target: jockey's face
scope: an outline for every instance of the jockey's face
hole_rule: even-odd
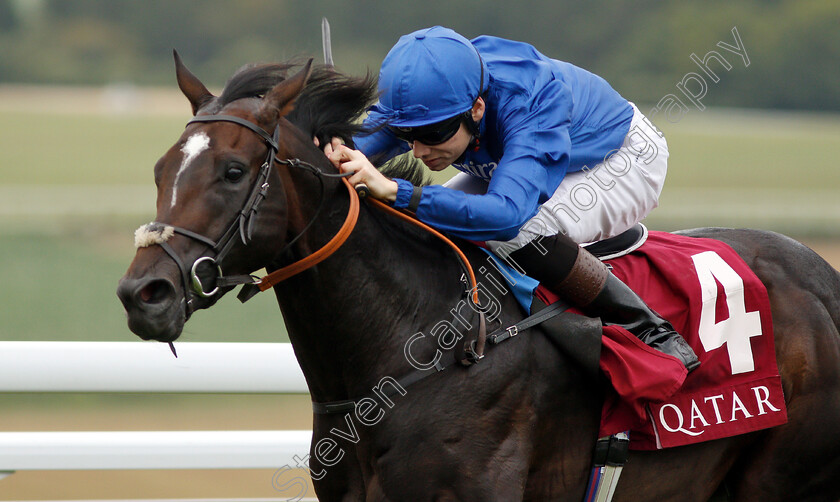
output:
[[[465,151],[469,145],[471,139],[471,135],[465,124],[462,123],[457,133],[448,140],[442,143],[434,145],[427,145],[419,141],[414,141],[412,144],[413,155],[422,161],[431,171],[441,171],[457,160]],[[474,121],[478,122],[483,117],[485,109],[485,105],[482,98],[478,98],[473,106],[471,113]]]

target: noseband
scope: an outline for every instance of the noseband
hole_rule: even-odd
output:
[[[269,187],[268,179],[274,162],[303,169],[316,175],[321,185],[321,200],[313,217],[300,233],[285,246],[278,255],[295,243],[312,225],[322,210],[325,199],[325,188],[323,177],[345,178],[353,173],[335,174],[324,173],[311,164],[297,159],[279,159],[275,156],[279,150],[279,125],[275,128],[273,136],[254,123],[240,117],[229,115],[204,115],[195,117],[186,124],[205,122],[232,122],[251,130],[262,138],[268,148],[268,152],[244,205],[235,218],[217,241],[183,228],[159,222],[152,222],[140,228],[138,232],[150,233],[162,236],[137,246],[142,247],[154,244],[160,245],[176,264],[180,272],[185,293],[186,307],[186,317],[189,318],[195,309],[194,302],[195,296],[206,298],[214,297],[222,287],[244,285],[238,299],[244,302],[258,292],[267,289],[277,282],[306,269],[325,258],[343,244],[356,222],[359,205],[355,190],[347,183],[351,197],[351,208],[347,219],[339,232],[329,243],[312,255],[300,261],[269,274],[273,280],[269,281],[250,275],[224,276],[220,264],[235,244],[237,234],[243,245],[248,245],[251,241],[259,206],[266,197]],[[188,267],[175,251],[166,241],[171,234],[178,234],[200,242],[208,247],[209,254],[203,254]],[[198,268],[203,264],[214,267],[216,275],[212,289],[207,291],[198,276]]]

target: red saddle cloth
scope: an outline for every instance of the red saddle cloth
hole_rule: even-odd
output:
[[[629,255],[607,261],[615,275],[626,283],[683,335],[699,357],[701,366],[686,377],[686,371],[679,361],[649,348],[624,329],[614,326],[605,326],[600,366],[612,384],[603,406],[600,436],[630,430],[631,449],[644,450],[659,449],[701,442],[750,432],[783,424],[787,421],[785,402],[776,360],[770,306],[766,288],[733,249],[720,241],[687,237],[661,232],[651,232],[645,244]]]

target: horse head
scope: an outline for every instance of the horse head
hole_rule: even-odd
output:
[[[327,98],[339,74],[322,67],[313,74],[311,60],[293,76],[285,78],[295,64],[246,66],[230,79],[219,97],[213,95],[185,66],[175,52],[177,84],[191,104],[194,116],[176,143],[160,158],[154,169],[157,196],[155,221],[139,228],[135,234],[136,254],[116,291],[125,308],[130,329],[141,338],[168,341],[176,340],[193,311],[209,307],[238,283],[249,282],[249,274],[278,261],[291,239],[304,228],[314,202],[298,194],[301,183],[312,185],[314,176],[299,174],[288,168],[278,169],[284,159],[301,159],[312,172],[331,169],[327,160],[312,142],[313,135],[352,135],[355,120],[375,94],[369,78],[356,81],[358,91],[332,112],[332,116],[317,112],[317,104]]]

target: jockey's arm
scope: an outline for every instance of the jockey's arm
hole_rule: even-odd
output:
[[[528,156],[511,158],[506,154],[495,171],[484,194],[470,194],[438,185],[433,185],[417,188],[403,180],[397,180],[399,187],[394,207],[407,207],[414,192],[421,189],[420,197],[415,203],[417,216],[423,221],[454,236],[476,241],[497,240],[509,240],[516,236],[522,225],[535,215],[541,203],[548,199],[559,184],[565,172],[562,161],[550,168]]]
[[[521,226],[536,213],[539,206],[554,190],[562,178],[559,165],[548,171],[537,159],[523,156],[501,162],[496,170],[485,194],[478,195],[466,193],[438,185],[415,187],[405,180],[387,178],[370,163],[362,152],[336,143],[330,147],[333,151],[330,159],[341,171],[356,173],[347,180],[352,184],[365,183],[374,197],[393,203],[395,207],[408,208],[414,193],[420,189],[419,202],[414,209],[421,220],[443,231],[462,238],[473,240],[508,240],[516,236]],[[562,160],[557,164],[564,165]]]

